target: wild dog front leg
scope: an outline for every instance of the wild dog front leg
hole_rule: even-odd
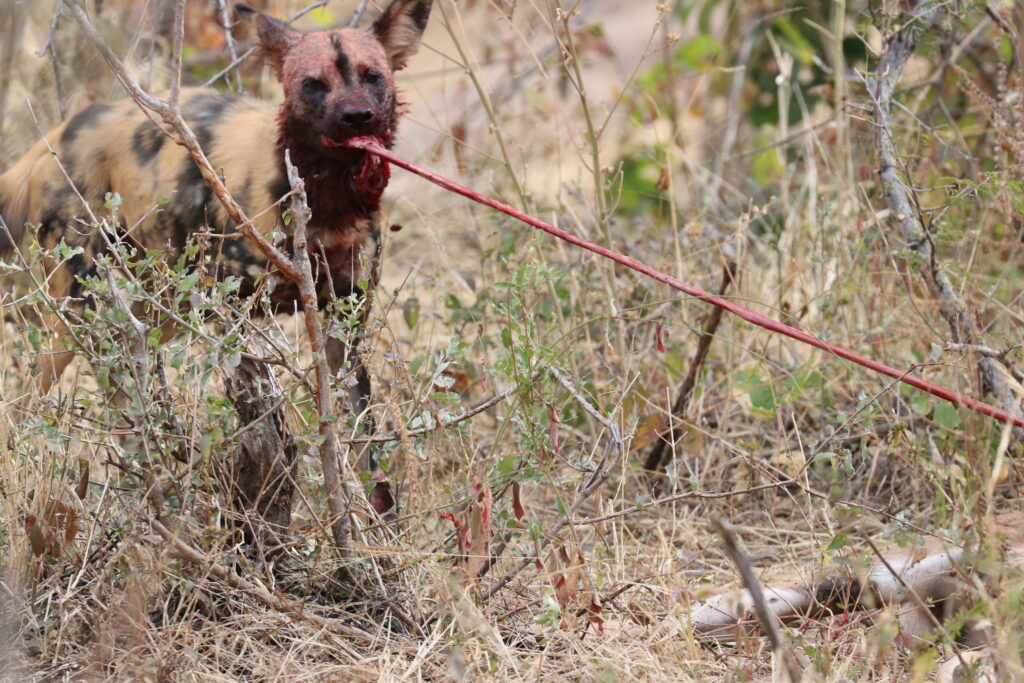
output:
[[[75,352],[68,348],[67,341],[69,333],[63,320],[57,314],[49,314],[44,317],[44,324],[52,337],[52,349],[48,352],[43,352],[36,363],[38,370],[35,379],[35,394],[39,396],[46,396],[54,385],[59,381],[67,367],[75,357]]]
[[[354,367],[355,381],[348,389],[349,405],[350,409],[356,416],[362,433],[371,434],[375,433],[373,413],[368,409],[372,390],[369,373],[365,365],[359,357],[355,347],[358,343],[348,344],[333,337],[328,337],[325,349],[329,366],[333,374],[346,367]],[[367,445],[367,467],[377,481],[369,497],[370,502],[378,514],[382,515],[388,512],[395,504],[385,472],[379,468],[372,445]]]
[[[43,316],[44,325],[52,340],[52,349],[40,355],[36,363],[35,395],[46,396],[55,384],[59,382],[64,372],[75,356],[71,343],[71,332],[67,326],[66,317],[70,316],[80,322],[84,306],[79,278],[95,274],[90,250],[86,249],[86,254],[71,258],[65,263],[57,264],[52,258],[46,257],[43,262],[43,270],[46,275],[46,288],[53,311]],[[56,244],[45,244],[51,250]]]
[[[354,289],[360,293],[358,321],[348,343],[329,335],[325,347],[328,364],[333,374],[346,367],[354,368],[355,381],[348,389],[350,410],[355,414],[363,433],[372,434],[376,431],[372,412],[369,408],[372,387],[367,366],[359,355],[357,348],[368,321],[371,304],[371,295],[378,281],[382,248],[382,242],[379,227],[379,216],[375,216],[365,224],[366,240],[357,253],[369,256],[369,268],[365,269],[357,265],[355,252],[349,262],[352,272],[339,273],[331,278],[335,297],[341,298]],[[383,515],[393,508],[395,503],[386,474],[379,466],[372,443],[366,446],[368,468],[376,482],[369,498],[371,504],[378,513]],[[361,290],[356,283],[360,272],[366,272],[366,290]]]

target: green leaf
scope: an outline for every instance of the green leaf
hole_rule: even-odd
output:
[[[812,43],[800,30],[788,16],[779,16],[773,22],[773,27],[784,36],[783,45],[799,62],[805,65],[813,65],[813,59],[818,51]]]
[[[414,329],[420,316],[420,303],[417,297],[411,297],[404,302],[402,309],[403,317],[410,330]]]
[[[310,17],[316,25],[318,29],[326,30],[335,27],[339,20],[335,13],[326,7],[322,7],[315,11],[310,13]]]
[[[723,51],[723,45],[716,39],[708,35],[700,35],[684,43],[676,52],[673,58],[676,62],[696,71],[704,71],[712,67],[716,59]]]
[[[918,415],[927,415],[931,409],[931,401],[928,395],[923,393],[918,392],[910,399],[910,405],[913,412]]]
[[[842,533],[835,535],[827,547],[826,551],[831,552],[845,547],[848,541],[847,535]]]
[[[29,328],[28,338],[35,354],[39,354],[41,345],[41,333],[39,328],[33,326]]]
[[[776,402],[773,389],[762,378],[757,369],[737,371],[736,376],[736,387],[748,392],[751,403],[751,409],[754,414],[764,417],[774,417],[776,413]]]
[[[785,168],[780,157],[778,150],[773,147],[762,150],[754,156],[751,163],[753,178],[760,186],[767,186],[782,178]]]
[[[508,475],[515,471],[517,467],[518,459],[516,456],[510,455],[502,458],[497,463],[496,468],[499,475]]]
[[[187,292],[193,290],[198,283],[200,275],[199,271],[195,270],[183,277],[179,282],[177,286],[179,292]]]
[[[958,429],[961,425],[961,423],[955,407],[949,403],[944,401],[937,404],[934,411],[933,420],[940,426],[951,430]]]

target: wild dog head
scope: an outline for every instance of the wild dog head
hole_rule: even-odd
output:
[[[281,133],[288,147],[302,146],[305,151],[332,157],[352,153],[340,148],[346,140],[359,136],[374,136],[389,145],[394,135],[398,107],[393,72],[402,68],[417,50],[431,10],[432,0],[394,0],[368,30],[344,29],[302,34],[275,19],[241,4],[236,5],[239,15],[254,18],[260,53],[276,74],[284,89],[285,100],[282,108]]]

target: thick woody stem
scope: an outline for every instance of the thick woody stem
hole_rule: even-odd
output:
[[[924,33],[920,27],[930,21],[937,10],[929,3],[923,3],[909,20],[902,23],[899,31],[889,39],[887,46],[879,61],[876,76],[865,79],[875,108],[875,147],[880,167],[879,173],[885,198],[905,244],[917,257],[919,271],[930,293],[940,304],[939,311],[950,327],[954,343],[970,348],[981,343],[982,336],[975,323],[974,312],[960,296],[949,280],[935,253],[933,241],[920,221],[913,192],[905,180],[906,170],[900,158],[892,125],[891,112],[895,89],[902,77],[906,66]],[[997,405],[1011,415],[1024,416],[1017,398],[1009,386],[998,360],[984,354],[978,354],[977,361],[985,390],[995,396]],[[1014,425],[1013,433],[1019,443],[1024,441],[1024,429]]]

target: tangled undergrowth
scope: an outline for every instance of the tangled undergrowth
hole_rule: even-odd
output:
[[[305,335],[297,317],[253,316],[227,284],[117,240],[101,276],[84,285],[99,304],[69,326],[81,359],[70,377],[46,398],[25,391],[52,343],[43,321],[60,309],[38,279],[41,258],[74,259],[73,249],[46,255],[32,242],[6,268],[2,419],[0,664],[12,679],[283,680],[320,679],[767,680],[780,666],[756,627],[727,643],[701,643],[687,628],[692,605],[741,583],[710,521],[721,516],[738,528],[747,558],[765,582],[799,581],[885,544],[917,546],[928,536],[982,548],[988,516],[1020,510],[1019,440],[999,423],[726,316],[706,340],[706,357],[694,362],[710,308],[395,170],[390,188],[382,270],[362,348],[373,375],[376,434],[364,434],[353,415],[338,415],[351,472],[353,541],[343,554],[332,540]],[[436,1],[424,49],[399,80],[408,109],[397,140],[403,155],[579,234],[840,345],[973,396],[996,400],[977,360],[992,357],[1019,406],[1024,269],[1020,137],[1024,12],[1005,4],[906,2],[779,3],[720,0],[669,3]],[[0,153],[7,167],[63,115],[117,94],[107,70],[65,13],[51,33],[52,4],[5,0],[12,20],[0,46]],[[893,614],[880,610],[810,618],[786,626],[783,636],[807,678],[923,681],[958,650],[948,637],[902,640]],[[231,381],[252,366],[299,464],[288,528],[266,531],[232,499],[231,461],[256,429],[244,419]],[[224,70],[249,48],[245,36],[225,37],[223,2],[187,2],[184,80],[281,97],[254,58]],[[169,78],[171,2],[107,2],[90,8],[102,34],[145,86],[157,91]],[[880,58],[901,31],[917,42],[895,93],[889,124],[922,240],[907,242],[881,182],[874,83]],[[1004,675],[1022,676],[1021,580],[1012,572],[982,586],[973,617],[991,625]],[[371,476],[357,471],[373,448],[397,490],[397,518],[380,521],[363,497]],[[356,3],[318,3],[295,24],[308,29],[347,24]],[[359,307],[343,301],[326,314],[331,335],[353,336]],[[968,343],[944,318],[950,307],[970,319],[980,335]],[[960,301],[940,301],[927,278],[941,271]],[[162,343],[153,312],[176,318],[178,333]],[[655,473],[643,469],[658,440],[673,439]],[[304,9],[298,0],[261,3],[280,17]],[[110,197],[97,220],[115,226],[119,198]],[[351,379],[342,374],[333,385],[341,406]],[[693,387],[670,420],[688,373]],[[140,352],[151,372],[137,374]]]

